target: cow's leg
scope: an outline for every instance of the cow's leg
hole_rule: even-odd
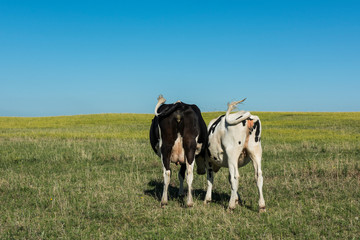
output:
[[[161,206],[167,205],[168,201],[168,188],[170,181],[170,179],[171,171],[166,169],[167,168],[163,167],[163,171],[164,183],[163,192],[161,202]]]
[[[192,194],[193,171],[194,167],[195,159],[195,155],[196,143],[195,138],[194,140],[190,140],[190,141],[185,143],[184,146],[185,153],[186,159],[186,168],[188,191],[187,201],[187,205],[188,207],[192,207],[194,204]]]
[[[262,150],[260,145],[257,145],[252,152],[251,157],[253,164],[255,172],[255,178],[258,189],[259,195],[259,212],[266,212],[265,201],[263,197],[262,186],[263,188],[263,179],[261,167]]]
[[[238,204],[239,202],[240,197],[238,191],[237,192],[235,199],[235,204]],[[231,178],[232,180],[230,173],[229,171],[229,173],[228,180],[231,187],[232,185],[232,183],[231,180],[232,182]]]
[[[229,203],[229,209],[234,209],[238,200],[238,192],[237,194],[238,188],[239,177],[238,166],[238,157],[236,157],[236,151],[231,150],[226,152],[230,153],[228,155],[229,177],[229,181],[231,185],[231,195]]]
[[[179,180],[180,184],[178,195],[181,196],[185,195],[184,194],[184,192],[183,183],[185,178],[186,164],[181,164],[181,167],[179,172],[178,175]]]
[[[212,198],[212,189],[214,178],[214,172],[212,166],[212,164],[208,161],[206,161],[207,180],[207,190],[204,202],[206,204],[210,202],[211,202]]]
[[[171,172],[170,167],[170,162],[171,146],[165,147],[167,146],[163,146],[162,148],[162,152],[161,156],[163,165],[163,170],[164,184],[162,197],[161,202],[161,206],[167,205],[168,201],[168,188],[170,181]]]
[[[188,207],[192,207],[194,204],[192,194],[192,186],[193,176],[194,160],[191,165],[187,162],[186,166],[187,170],[187,180],[188,188],[187,205]]]

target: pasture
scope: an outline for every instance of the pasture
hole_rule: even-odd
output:
[[[169,202],[164,209],[160,208],[163,181],[161,160],[152,152],[148,138],[148,132],[153,114],[109,114],[32,118],[20,118],[0,117],[0,239],[219,239],[358,239],[360,234],[360,113],[290,113],[252,112],[260,117],[262,124],[262,132],[264,191],[267,213],[258,214],[258,195],[251,163],[240,169],[239,193],[244,203],[231,212],[227,210],[230,193],[227,169],[221,169],[215,176],[213,192],[213,202],[208,205],[203,204],[206,188],[206,176],[195,174],[193,184],[195,207],[185,208],[185,198],[177,198],[179,183],[177,177],[179,166],[172,165]],[[206,123],[221,113],[203,113]]]

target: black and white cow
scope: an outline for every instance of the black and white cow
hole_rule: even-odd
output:
[[[229,203],[229,208],[233,210],[239,199],[237,191],[238,190],[239,174],[238,168],[246,165],[251,160],[255,170],[255,177],[257,184],[259,195],[259,212],[265,212],[265,203],[262,190],[263,182],[261,167],[262,152],[261,141],[261,126],[260,119],[256,116],[252,115],[248,112],[240,111],[230,114],[236,105],[244,101],[244,100],[230,103],[226,114],[212,120],[208,126],[208,149],[205,162],[207,171],[207,178],[208,186],[205,201],[205,203],[211,202],[212,188],[214,177],[214,172],[216,172],[222,167],[227,167],[229,170],[229,181],[231,185],[231,197]]]
[[[173,104],[164,104],[166,100],[160,94],[155,110],[155,117],[153,118],[150,130],[150,139],[151,145],[154,151],[162,160],[163,168],[164,185],[161,203],[161,207],[168,203],[168,186],[170,182],[170,177],[171,173],[170,166],[170,162],[182,165],[178,175],[180,183],[179,196],[183,195],[183,183],[186,170],[188,189],[187,204],[188,208],[193,206],[192,189],[193,173],[195,158],[196,156],[197,170],[198,174],[205,174],[205,151],[207,143],[207,129],[199,108],[195,105],[190,105],[179,101]]]

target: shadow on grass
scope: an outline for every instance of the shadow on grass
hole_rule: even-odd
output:
[[[160,202],[162,197],[163,187],[163,182],[155,180],[151,180],[148,184],[149,186],[153,187],[153,189],[147,190],[144,191],[145,194],[154,198],[158,201]],[[184,203],[183,198],[183,197],[178,195],[179,188],[170,183],[168,189],[168,200],[177,200],[182,204]]]
[[[151,196],[155,199],[160,202],[162,197],[163,189],[163,182],[156,180],[151,180],[148,185],[154,188],[152,189],[143,191],[146,195]],[[187,199],[183,196],[178,195],[179,188],[170,183],[168,189],[169,194],[168,195],[169,201],[178,201],[182,207],[186,207],[185,200]],[[228,202],[230,198],[230,195],[225,193],[219,193],[213,190],[212,195],[212,203],[220,205],[226,209],[228,208]],[[206,191],[202,189],[193,189],[193,197],[198,199],[205,200]],[[248,210],[256,212],[257,210],[252,207],[252,204],[248,204],[239,197],[240,201],[239,200],[239,205],[248,209]],[[188,194],[185,188],[184,190],[184,194]]]

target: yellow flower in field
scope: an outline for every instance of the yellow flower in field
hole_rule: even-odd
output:
[[[52,198],[49,199],[52,201]]]

